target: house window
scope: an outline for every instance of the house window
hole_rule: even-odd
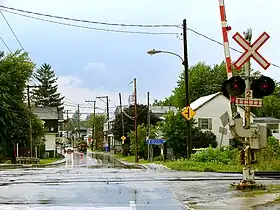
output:
[[[273,133],[279,133],[279,124],[267,124],[267,126],[271,131]]]
[[[198,121],[198,126],[200,129],[207,130],[212,130],[212,119],[210,118],[199,118]]]

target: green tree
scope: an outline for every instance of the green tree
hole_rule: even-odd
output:
[[[33,98],[36,106],[39,107],[58,107],[60,111],[61,110],[63,109],[63,101],[64,97],[61,97],[60,93],[58,93],[57,77],[56,77],[54,72],[49,64],[44,63],[36,72],[35,77],[40,83],[40,87],[34,89],[33,92]]]
[[[164,134],[164,136],[167,141],[166,144],[167,142],[168,147],[172,148],[175,156],[177,158],[181,157],[185,157],[186,151],[186,136],[187,138],[186,129],[187,131],[186,120],[182,117],[181,113],[179,113],[175,114],[175,113],[171,111],[165,115],[165,119],[164,120],[161,124],[160,129]],[[193,120],[191,121],[192,127],[192,144],[193,148],[204,148],[210,146],[208,145],[212,145],[212,147],[216,147],[217,146],[216,137],[212,132],[208,131],[203,133],[197,126],[194,125],[196,124]]]
[[[95,137],[97,141],[98,148],[102,148],[103,146],[103,142],[104,136],[103,131],[103,127],[106,119],[106,115],[104,114],[97,114],[96,113],[95,118],[93,114],[90,114],[88,122],[89,126],[93,128],[94,126],[95,132]]]
[[[29,80],[32,74],[34,68],[34,64],[28,61],[30,60],[27,53],[22,53],[18,51],[12,54],[9,54],[0,60],[0,126],[1,130],[0,135],[0,148],[2,156],[8,156],[10,159],[13,155],[13,149],[17,143],[27,147],[29,143],[28,138],[28,132],[29,111],[25,103],[23,102],[24,98],[24,89],[26,88],[26,84]],[[34,138],[39,137],[42,133],[41,134],[42,125],[38,124],[37,125],[37,121],[32,121],[34,128],[33,130]],[[33,120],[37,117],[33,116]]]
[[[140,156],[146,158],[147,156],[147,147],[148,147],[146,143],[147,129],[148,128],[144,125],[146,124],[142,124],[137,126],[138,147],[138,152]],[[130,147],[133,154],[135,154],[136,147],[135,138],[135,133],[134,131],[130,131],[128,134],[129,139],[131,140],[131,144]],[[150,138],[152,139],[157,137],[156,136],[155,134],[157,130],[155,127],[156,126],[151,126],[150,134]]]
[[[132,130],[134,130],[133,120],[132,118],[134,115],[134,107],[132,104],[129,108],[125,108],[124,111],[127,114],[124,114],[124,134],[126,137],[128,133]],[[146,105],[141,104],[139,105],[138,103],[137,108],[137,114],[138,112],[137,119],[137,125],[146,124],[147,124],[147,117],[148,109]],[[122,113],[118,113],[115,118],[113,130],[113,133],[115,137],[115,139],[121,139],[122,134],[123,136],[122,129]],[[151,124],[152,125],[158,122],[160,119],[157,117],[151,112],[150,116],[150,120]]]

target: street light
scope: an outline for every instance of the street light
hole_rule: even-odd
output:
[[[146,52],[150,55],[153,55],[161,53],[170,54],[176,56],[180,58],[182,62],[182,65],[184,65],[184,59],[179,55],[175,53],[169,51],[161,50],[157,50],[153,49]]]
[[[180,58],[182,62],[182,65],[184,65],[185,82],[186,100],[186,107],[189,107],[190,105],[189,94],[189,66],[188,61],[187,42],[187,28],[186,19],[184,19],[183,22],[183,28],[182,26],[183,32],[183,52],[184,58],[177,54],[169,51],[157,50],[153,49],[148,51],[147,53],[150,55],[152,55],[160,53],[164,53],[173,55]],[[192,153],[192,148],[191,129],[191,124],[189,120],[187,120],[187,140],[186,138],[187,151],[186,149],[187,158],[190,158],[190,154]]]

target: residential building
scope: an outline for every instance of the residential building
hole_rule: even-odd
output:
[[[271,131],[273,136],[278,139],[280,140],[280,119],[279,119],[272,117],[256,117],[253,119],[254,123],[258,123],[258,124],[267,126]]]
[[[227,134],[223,135],[223,139],[221,133],[219,133],[219,128],[223,126],[220,117],[226,112],[228,112],[230,117],[232,114],[229,99],[224,96],[221,92],[216,93],[202,97],[191,103],[191,107],[196,113],[193,119],[197,122],[197,126],[203,131],[207,131],[208,130],[212,132],[216,135],[218,144],[220,144],[222,138],[222,145],[226,146],[232,144],[232,136],[229,130],[229,124],[225,127],[228,131]],[[244,109],[238,106],[237,108],[237,112],[240,113],[241,117],[244,119],[245,112]],[[253,118],[255,115],[251,113],[251,122],[253,122]]]
[[[56,148],[56,138],[60,137],[59,136],[58,134],[59,134],[58,130],[59,126],[58,121],[63,119],[63,112],[58,111],[58,107],[36,107],[33,109],[33,113],[39,117],[44,123],[44,133],[46,141],[45,143],[45,147],[46,155],[49,156],[55,156]]]

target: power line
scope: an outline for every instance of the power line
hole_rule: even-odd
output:
[[[126,33],[136,34],[151,35],[179,35],[182,33],[172,32],[149,32],[135,31],[117,30],[101,28],[92,27],[88,26],[83,26],[74,24],[70,24],[56,21],[48,20],[18,13],[14,12],[13,11],[17,11],[25,13],[31,14],[48,17],[60,19],[69,20],[77,22],[89,23],[96,24],[112,26],[133,27],[148,27],[152,28],[167,27],[173,27],[182,28],[181,26],[177,25],[170,25],[162,24],[164,25],[140,24],[131,24],[115,23],[111,23],[96,21],[85,20],[66,17],[52,15],[34,12],[8,7],[1,5],[0,4],[0,8],[6,8],[0,10],[17,15],[29,18],[43,21],[62,25],[75,27],[94,30],[101,31],[111,32]],[[220,45],[224,44],[220,42],[203,34],[198,32],[193,29],[189,28],[186,29],[194,33],[207,39]],[[241,51],[236,49],[237,48],[229,47],[232,50],[239,53],[243,53]],[[275,67],[280,68],[280,65],[275,64],[271,63],[271,65]],[[10,11],[4,9],[14,10]],[[2,39],[0,40],[4,43]],[[5,46],[8,48],[6,45]]]
[[[0,8],[3,8],[15,11],[41,16],[54,18],[59,19],[68,20],[78,22],[88,23],[95,24],[111,26],[131,27],[142,27],[151,28],[170,27],[178,27],[178,25],[170,24],[132,24],[116,23],[112,23],[97,21],[84,20],[80,19],[65,17],[53,15],[40,13],[36,12],[29,11],[15,8],[3,6],[4,5],[0,5]]]
[[[218,44],[223,46],[223,43],[216,40],[207,36],[208,35],[205,35],[194,30],[189,28],[186,29],[194,33],[207,39]],[[243,54],[243,52],[235,48],[231,47],[229,47],[230,49],[241,54],[242,52]],[[271,63],[271,65],[275,67],[280,68],[280,65],[275,64]]]
[[[3,18],[8,26],[10,30],[13,34],[17,41],[20,46],[21,46],[22,50],[26,52],[26,51],[23,46],[21,42],[18,37],[9,23],[7,19],[1,10],[0,11],[0,12]],[[32,73],[31,77],[36,80],[38,81],[38,80]],[[10,49],[9,51],[12,53]]]
[[[17,36],[11,26],[6,18],[1,10],[0,11],[0,12],[6,23],[10,29],[17,41],[21,47],[23,51],[24,50],[25,52],[25,50],[22,44]]]
[[[65,23],[57,21],[49,20],[41,18],[31,16],[18,13],[2,9],[0,10],[17,15],[25,17],[42,21],[58,24],[68,26],[80,28],[93,30],[100,31],[110,32],[123,33],[135,34],[150,35],[179,35],[179,33],[175,32],[153,32],[137,31],[119,30],[110,29],[100,28],[95,27],[85,26],[74,24]]]
[[[2,42],[9,51],[11,54],[12,52],[11,50],[6,43],[0,35],[0,38]]]

